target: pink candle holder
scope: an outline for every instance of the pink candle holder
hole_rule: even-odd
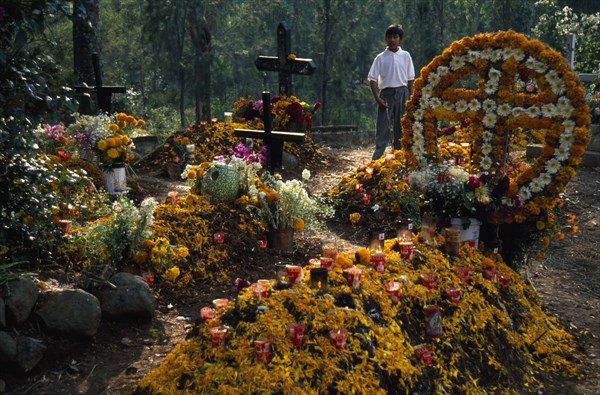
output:
[[[205,121],[201,121],[200,124],[201,127],[205,127],[207,124],[207,122]]]
[[[72,221],[70,220],[63,220],[65,219],[57,221],[62,233],[68,233],[72,225]]]
[[[386,257],[385,253],[381,252],[376,252],[371,254],[370,260],[373,265],[374,270],[380,273],[386,272],[385,271],[385,267]]]
[[[286,265],[286,270],[288,275],[289,281],[292,284],[297,284],[301,282],[302,278],[302,267],[295,265]]]
[[[145,272],[143,272],[142,275],[143,280],[149,285],[153,285],[154,283],[155,278],[153,273]]]
[[[356,184],[355,187],[355,192],[357,193],[361,193],[363,189],[363,184]]]
[[[460,288],[456,288],[452,287],[450,288],[446,288],[445,292],[446,296],[450,303],[457,305],[460,303],[461,297],[461,292]]]
[[[337,328],[329,331],[329,335],[331,343],[337,350],[344,350],[346,345],[347,333],[347,329],[343,328]]]
[[[220,347],[224,346],[227,330],[228,329],[223,326],[215,326],[217,327],[213,327],[209,328],[209,332],[211,337],[213,347]]]
[[[231,301],[229,299],[225,298],[221,298],[217,299],[214,299],[213,301],[213,305],[215,309],[219,310],[223,309],[227,306],[228,306]]]
[[[371,198],[369,194],[365,193],[363,193],[361,198],[363,203],[363,204],[368,205],[370,202]]]
[[[399,242],[399,246],[400,252],[401,257],[405,259],[412,260],[414,255],[414,251],[415,247],[412,242]]]
[[[225,239],[225,234],[221,232],[218,232],[214,233],[213,237],[216,244],[223,244]]]
[[[267,248],[267,240],[264,240],[262,239],[257,241],[257,246],[262,249]]]
[[[320,259],[321,267],[327,269],[327,271],[332,271],[332,270],[334,266],[334,259],[330,257],[321,257]]]
[[[437,275],[433,272],[428,272],[420,275],[420,281],[429,289],[435,289],[436,287],[435,283],[436,281]]]
[[[440,310],[438,306],[430,306],[424,310],[425,319],[426,325],[426,332],[428,336],[436,338],[443,336],[442,318]]]
[[[338,252],[338,248],[337,243],[335,238],[331,237],[328,237],[321,240],[322,246],[322,257],[330,258],[334,260],[334,262],[337,258]]]
[[[293,324],[289,324],[288,329],[289,327],[289,331],[290,337],[292,342],[295,347],[299,348],[302,346],[304,335],[305,330],[305,326],[302,324],[295,323]]]
[[[346,270],[347,280],[349,284],[352,288],[359,288],[361,282],[362,270],[355,266],[350,268]]]
[[[271,354],[271,340],[263,339],[259,340],[255,340],[254,343],[257,359],[262,362],[268,362],[270,358]]]
[[[421,344],[414,347],[414,353],[417,358],[423,363],[428,366],[432,364],[432,354],[430,346],[425,344]]]
[[[218,122],[218,118],[214,117],[216,118],[211,118],[211,122],[213,123],[217,123]]]
[[[178,202],[179,198],[179,192],[177,191],[169,191],[167,194],[167,198],[166,200],[168,203],[175,204]]]
[[[308,260],[308,264],[309,268],[320,268],[321,266],[321,262],[320,258],[312,258]]]
[[[456,272],[463,283],[468,284],[469,281],[470,269],[469,267],[459,267],[455,269]]]
[[[503,287],[507,287],[509,285],[511,281],[511,277],[510,276],[506,274],[500,273],[498,276],[498,281]]]
[[[200,309],[200,316],[202,321],[204,322],[209,321],[215,318],[217,313],[217,311],[211,307],[205,306]]]
[[[385,287],[391,298],[393,304],[397,304],[399,302],[401,287],[402,289],[402,283],[395,281],[391,281],[387,283]]]
[[[263,284],[257,282],[252,284],[251,287],[252,290],[255,298],[259,301],[264,300],[267,296],[267,287]]]

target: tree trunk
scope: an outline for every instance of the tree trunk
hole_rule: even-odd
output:
[[[94,71],[92,60],[92,54],[97,53],[101,57],[101,45],[99,27],[99,0],[73,0],[73,47],[74,69],[75,74],[79,77],[81,83],[85,83],[91,86],[95,85]]]
[[[195,50],[194,75],[195,119],[196,124],[203,120],[207,120],[211,117],[210,112],[211,90],[210,88],[211,84],[211,34],[205,17],[198,17],[195,9],[191,9],[189,15],[189,27],[191,40]]]

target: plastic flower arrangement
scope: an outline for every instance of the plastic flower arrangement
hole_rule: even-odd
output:
[[[40,147],[45,153],[57,155],[62,160],[67,160],[71,158],[72,142],[63,124],[47,125],[49,124],[41,124],[35,131]]]
[[[314,114],[321,106],[321,102],[316,102],[314,105],[301,101],[295,96],[275,96],[271,98],[270,107],[273,118],[273,128],[277,129],[301,131],[306,131],[312,129],[312,118]],[[262,121],[264,108],[264,104],[262,100],[255,100],[250,97],[245,98],[243,97],[234,103],[234,107],[233,111],[238,119]]]
[[[510,31],[466,37],[454,43],[422,70],[420,77],[415,82],[415,91],[407,105],[407,112],[402,121],[404,133],[402,144],[407,149],[408,163],[411,167],[422,169],[445,160],[439,153],[438,145],[437,123],[444,120],[454,122],[471,118],[471,174],[478,174],[490,190],[504,191],[487,220],[496,223],[521,223],[550,207],[557,195],[575,173],[575,167],[581,163],[589,137],[588,126],[590,119],[583,88],[560,54],[536,40],[530,40],[520,34]],[[508,162],[515,132],[542,135],[542,154],[532,161]],[[461,87],[462,80],[473,75],[479,78],[475,87]]]

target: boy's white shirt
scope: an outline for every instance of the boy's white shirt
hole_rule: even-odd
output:
[[[409,52],[403,50],[399,47],[397,52],[392,52],[387,48],[375,57],[367,77],[371,81],[377,81],[380,90],[385,88],[407,86],[409,81],[415,78],[414,66]],[[405,67],[396,67],[398,63]]]

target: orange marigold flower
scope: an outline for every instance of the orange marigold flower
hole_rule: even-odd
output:
[[[106,150],[108,147],[107,141],[105,140],[99,140],[97,144],[97,148],[102,151]]]
[[[135,125],[141,127],[145,126],[145,121],[143,119],[139,119],[137,121],[137,125]]]
[[[577,233],[579,231],[579,227],[576,225],[575,225],[570,228],[572,233]]]
[[[360,263],[364,264],[368,264],[369,263],[371,258],[371,254],[370,250],[364,247],[362,247],[357,250],[356,251],[356,260]]]
[[[554,233],[556,234],[554,235],[557,240],[563,240],[565,236],[563,232],[556,232],[558,233]]]
[[[119,151],[118,150],[114,148],[109,148],[107,152],[107,156],[111,159],[115,159],[119,157],[120,155]]]
[[[148,256],[147,252],[143,251],[140,251],[134,255],[132,259],[134,264],[139,265],[143,264],[146,260]]]
[[[482,260],[482,266],[485,268],[495,268],[496,265],[492,259],[488,257],[484,257]]]
[[[360,220],[361,216],[361,214],[357,212],[350,214],[349,217],[350,222],[354,225]]]
[[[294,220],[293,225],[293,229],[296,231],[302,231],[304,228],[305,224],[303,219],[299,218],[298,218]]]
[[[570,223],[574,222],[577,217],[575,216],[577,215],[572,214],[568,214],[566,218],[566,222],[569,223]]]
[[[542,251],[538,251],[535,256],[534,259],[539,260],[544,259],[545,257],[544,253]]]
[[[109,129],[114,132],[117,132],[119,130],[119,126],[116,124],[112,123],[109,125]]]

